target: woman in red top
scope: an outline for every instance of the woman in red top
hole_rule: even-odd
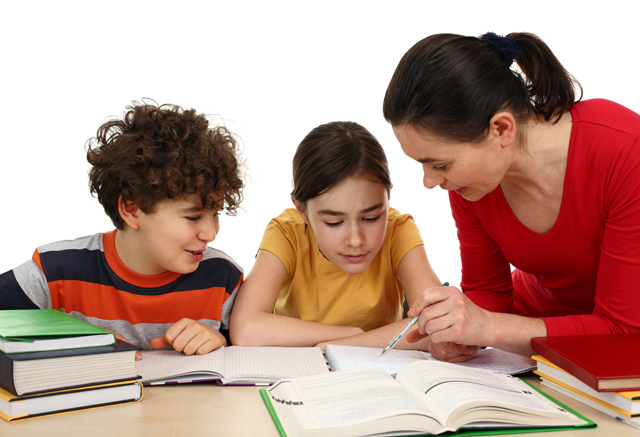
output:
[[[464,361],[472,357],[478,346],[491,346],[531,356],[530,338],[549,336],[640,332],[640,292],[636,286],[640,273],[640,115],[605,99],[576,102],[575,88],[582,89],[538,36],[519,32],[503,37],[490,33],[478,38],[447,34],[433,35],[419,42],[406,53],[398,65],[385,96],[383,111],[406,154],[423,165],[425,187],[447,189],[460,241],[462,268],[461,294],[455,287],[427,289],[412,307],[409,316],[420,315],[418,329],[408,335],[408,340],[431,336],[430,353],[446,361]],[[510,69],[514,59],[522,73]]]

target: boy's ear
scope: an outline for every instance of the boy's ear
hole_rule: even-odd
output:
[[[121,196],[118,200],[118,212],[123,221],[131,228],[137,230],[139,227],[139,216],[140,210],[137,204],[131,201],[127,201],[125,205]]]
[[[304,209],[301,204],[292,198],[293,199],[291,199],[296,209],[305,223],[306,225],[310,225]]]

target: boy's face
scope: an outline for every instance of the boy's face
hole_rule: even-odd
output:
[[[147,275],[159,274],[168,271],[184,274],[194,272],[202,258],[208,243],[214,240],[219,230],[219,222],[218,211],[203,209],[198,195],[179,199],[167,199],[159,203],[154,212],[146,214],[139,210],[138,246],[136,250],[140,256],[139,262],[134,270],[139,273]]]

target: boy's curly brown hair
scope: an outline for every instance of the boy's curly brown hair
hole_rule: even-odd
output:
[[[122,197],[123,202],[132,201],[146,214],[152,213],[159,202],[165,199],[177,199],[189,195],[199,195],[203,208],[219,210],[226,209],[227,215],[234,215],[242,199],[243,182],[241,176],[238,145],[234,136],[223,126],[210,127],[207,118],[193,109],[185,110],[175,105],[156,105],[134,102],[126,110],[122,119],[109,120],[100,126],[95,137],[86,141],[87,159],[92,166],[89,172],[91,194],[95,194],[116,227],[123,230],[124,223],[118,211],[118,199]]]

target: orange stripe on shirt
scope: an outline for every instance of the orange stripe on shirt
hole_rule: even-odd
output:
[[[105,320],[129,320],[132,324],[143,323],[154,323],[159,324],[174,323],[183,318],[221,320],[222,305],[229,297],[224,287],[215,287],[199,290],[190,290],[186,292],[175,292],[159,295],[140,295],[121,291],[112,286],[74,281],[61,280],[49,283],[53,308],[64,308],[65,312],[77,311],[88,317],[93,317]]]
[[[38,250],[35,250],[33,255],[32,258],[35,263],[36,263],[40,270],[44,273],[44,269],[43,269],[40,257]]]

